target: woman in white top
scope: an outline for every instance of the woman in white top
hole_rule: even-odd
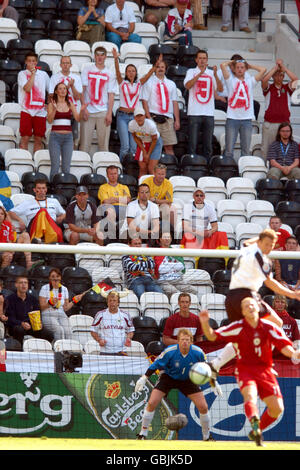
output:
[[[131,134],[128,130],[128,124],[133,118],[133,114],[134,110],[139,104],[141,88],[155,71],[157,63],[162,58],[159,58],[155,65],[152,67],[146,75],[139,79],[138,78],[136,66],[132,64],[128,64],[125,70],[125,78],[123,78],[120,71],[118,58],[119,54],[115,48],[113,48],[112,53],[114,58],[116,77],[119,86],[120,104],[117,114],[117,120],[116,125],[120,140],[120,162],[128,152],[135,154],[136,150],[136,144]]]
[[[49,329],[54,335],[54,341],[61,339],[72,339],[72,332],[70,326],[68,317],[66,313],[73,305],[81,300],[83,294],[75,296],[71,302],[69,299],[69,293],[67,288],[61,284],[62,275],[59,269],[53,267],[49,274],[49,283],[43,286],[42,287],[39,294],[39,299],[43,325]]]

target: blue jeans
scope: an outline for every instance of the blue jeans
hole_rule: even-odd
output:
[[[241,156],[245,156],[249,155],[252,133],[252,119],[247,119],[243,120],[231,119],[230,118],[226,120],[225,133],[225,150],[224,155],[233,158],[234,154],[234,148],[239,132],[240,136],[241,152]]]
[[[150,156],[150,160],[159,160],[161,156],[163,148],[163,141],[161,137],[159,137],[153,150]]]
[[[120,161],[122,162],[123,157],[129,152],[135,155],[136,149],[136,144],[132,135],[128,130],[128,125],[131,120],[133,120],[133,114],[129,114],[118,110],[117,114],[116,125],[120,141]]]
[[[60,161],[60,155],[61,157],[61,167],[63,173],[70,173],[70,169],[73,150],[74,143],[73,142],[73,133],[71,132],[67,134],[62,134],[55,132],[51,132],[50,134],[48,147],[50,156],[51,163],[50,180],[52,179],[55,174],[59,173]]]
[[[106,37],[106,41],[111,42],[117,45],[119,49],[123,41],[122,40],[121,35],[120,37],[117,33],[111,32],[106,32],[105,39]],[[130,34],[126,42],[141,43],[142,41],[140,36],[134,33],[133,33],[131,34]]]
[[[192,32],[188,30],[184,31],[184,33],[185,36],[180,37],[178,41],[179,44],[182,45],[193,45],[192,34]]]
[[[151,277],[147,276],[140,276],[132,281],[129,286],[130,290],[134,290],[133,291],[139,299],[144,292],[154,292],[163,293],[162,289],[161,289]]]
[[[188,116],[189,132],[189,154],[198,154],[198,147],[199,133],[202,128],[202,140],[203,150],[202,155],[206,158],[208,162],[212,156],[212,141],[214,129],[214,116],[192,116]]]

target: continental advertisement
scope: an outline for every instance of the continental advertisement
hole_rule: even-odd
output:
[[[153,384],[149,380],[141,392],[135,392],[135,383],[139,376],[65,373],[61,374],[49,373],[0,373],[0,435],[5,436],[40,436],[68,438],[135,439],[140,429],[143,410],[153,388]],[[223,392],[223,397],[216,397],[209,386],[204,386],[203,391],[209,407],[212,434],[216,440],[246,440],[250,425],[245,418],[242,398],[234,378],[230,376],[218,378]],[[165,427],[166,418],[177,413],[184,413],[188,418],[188,425],[178,433],[178,439],[193,440],[201,440],[202,437],[198,412],[190,400],[174,390],[161,403],[155,414],[149,434],[148,439],[176,439],[176,434]],[[265,433],[265,440],[300,441],[300,421],[299,417],[300,401],[300,378],[278,378],[283,395],[285,407],[284,413]],[[264,411],[264,404],[260,401],[260,413]]]

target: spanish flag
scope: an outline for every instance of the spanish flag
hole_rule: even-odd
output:
[[[30,224],[29,235],[30,233],[30,239],[37,238],[44,238],[45,243],[63,243],[63,234],[60,228],[50,216],[48,212],[45,208],[41,208],[37,213]]]
[[[6,211],[10,211],[14,206],[10,198],[11,198],[11,182],[6,172],[7,171],[0,171],[0,200],[2,203]]]

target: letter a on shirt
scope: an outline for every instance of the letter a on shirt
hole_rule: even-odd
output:
[[[233,93],[228,102],[229,106],[234,109],[242,109],[248,110],[250,106],[250,100],[248,87],[245,81],[238,80],[234,89]]]

